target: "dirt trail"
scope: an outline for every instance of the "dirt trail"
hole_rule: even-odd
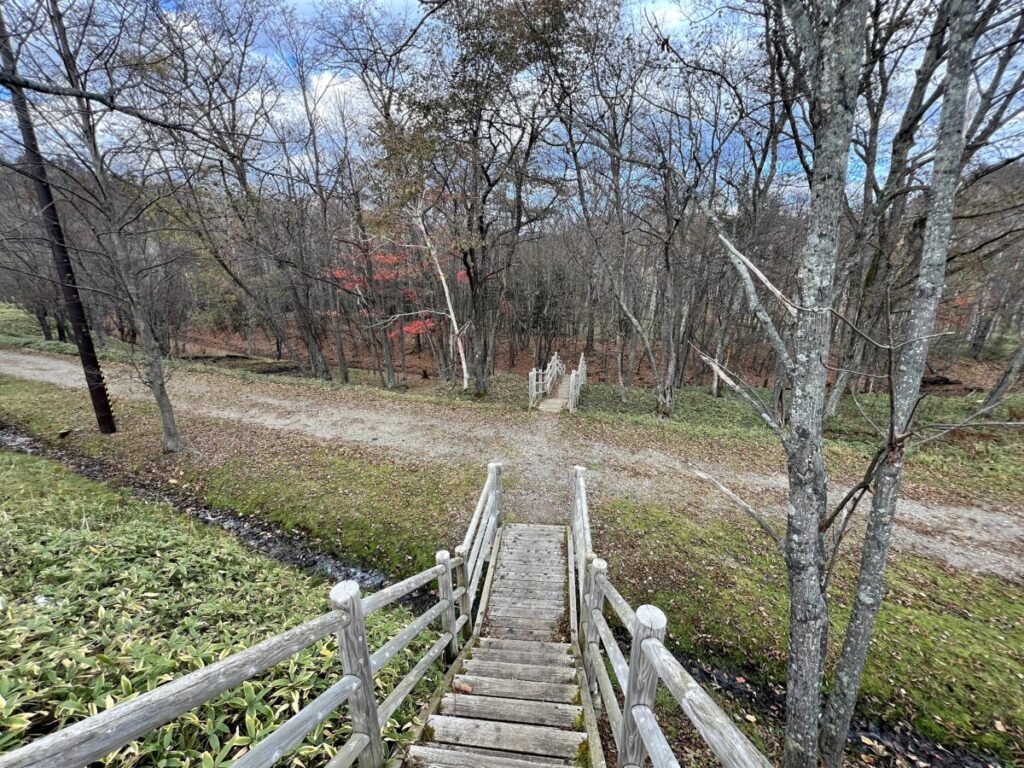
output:
[[[482,466],[488,461],[504,461],[509,484],[505,507],[523,522],[565,522],[570,505],[572,465],[590,466],[592,494],[596,499],[623,496],[631,499],[681,502],[683,508],[707,511],[725,506],[720,496],[694,478],[686,458],[654,447],[635,451],[600,442],[574,444],[557,414],[537,413],[511,415],[458,405],[449,406],[396,398],[384,401],[371,392],[291,386],[272,381],[250,382],[226,376],[176,371],[169,384],[170,394],[182,412],[302,434],[325,440],[379,446],[416,460],[464,462]],[[958,507],[902,501],[899,512],[895,546],[947,562],[956,568],[992,573],[1024,582],[1024,511]],[[84,387],[82,372],[76,359],[0,350],[0,373],[70,387]],[[784,475],[740,473],[722,466],[704,465],[704,469],[738,490],[782,496],[787,484]],[[130,366],[105,365],[111,396],[145,401],[151,397]],[[782,518],[785,511],[778,507],[773,513]]]

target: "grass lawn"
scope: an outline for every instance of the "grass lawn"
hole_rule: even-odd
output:
[[[888,594],[880,614],[859,701],[859,712],[871,721],[910,722],[916,731],[940,743],[987,753],[1014,765],[1024,761],[1024,588],[995,577],[976,577],[941,566],[925,558],[905,554],[893,559],[887,574]],[[695,514],[691,508],[642,505],[623,499],[609,499],[593,508],[596,550],[608,559],[610,574],[633,604],[655,603],[669,615],[669,639],[681,653],[778,691],[785,679],[788,596],[784,567],[773,543],[747,520],[726,509],[714,516]],[[837,654],[855,576],[855,553],[849,550],[839,567],[833,589],[831,655]]]
[[[50,460],[0,451],[0,748],[7,751],[312,618],[328,610],[328,584],[245,549],[228,534],[197,522],[166,506],[139,501],[107,485],[82,478]],[[103,765],[215,766],[226,764],[338,679],[342,673],[334,639],[323,641],[251,681],[194,710],[101,761]],[[344,709],[326,720],[284,764],[301,768],[323,765],[351,732]],[[373,614],[368,620],[369,642],[375,649],[412,619],[408,611],[398,608]],[[394,687],[430,641],[425,635],[377,676],[378,698]],[[411,700],[387,727],[388,741],[400,739],[416,705]],[[415,699],[422,701],[439,679],[438,669],[422,684]]]
[[[169,455],[159,452],[160,428],[155,406],[146,402],[117,399],[114,405],[120,431],[104,437],[91,430],[76,431],[60,442],[62,448],[105,461],[128,482],[143,482],[200,499],[211,505],[253,515],[307,533],[310,543],[347,563],[401,577],[432,566],[436,550],[454,546],[465,527],[485,478],[481,467],[396,460],[385,451],[321,441],[275,430],[177,414],[192,449],[185,454]],[[59,386],[0,376],[0,418],[45,441],[57,441],[57,433],[64,428],[90,424],[92,418],[85,390],[70,391]]]
[[[672,418],[654,416],[654,394],[646,390],[629,390],[627,404],[620,403],[616,387],[606,384],[589,384],[582,390],[579,414],[572,424],[578,440],[598,439],[618,444],[657,445],[689,455],[700,461],[732,467],[743,472],[785,473],[785,457],[779,442],[748,405],[730,393],[716,399],[704,388],[687,388],[677,391],[677,405]],[[989,427],[958,430],[909,453],[904,486],[904,494],[925,501],[941,497],[946,503],[976,504],[982,502],[1019,505],[1024,498],[1024,429]],[[884,423],[887,399],[876,394],[844,399],[839,416],[827,425],[825,447],[827,464],[831,477],[852,480],[860,478],[879,444],[875,431],[857,407],[857,402],[875,423]],[[979,408],[984,395],[951,397],[926,397],[918,408],[917,424],[959,423]],[[1007,419],[1009,407],[1024,408],[1024,392],[1012,395],[985,420]]]

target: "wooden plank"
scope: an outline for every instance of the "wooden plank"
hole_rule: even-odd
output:
[[[573,703],[579,695],[577,685],[524,681],[507,680],[469,675],[456,675],[452,689],[475,695],[493,696],[533,701],[545,701],[563,703]]]
[[[518,586],[507,581],[495,586],[492,590],[492,595],[507,595],[518,599],[531,600],[556,600],[560,601],[564,600],[564,590],[560,589],[538,589],[527,587]]]
[[[584,733],[540,726],[509,723],[436,715],[429,719],[428,726],[433,728],[435,742],[522,752],[526,754],[559,757],[567,759],[575,758],[578,753],[579,746],[586,738]]]
[[[555,666],[574,668],[574,661],[572,657],[560,652],[532,652],[515,650],[491,648],[476,648],[473,652],[471,658],[481,661],[494,661],[510,663]]]
[[[534,630],[512,627],[493,626],[487,629],[487,633],[492,638],[529,641],[554,641],[562,637],[558,631],[548,630]]]
[[[414,745],[408,753],[416,768],[535,768],[547,766],[564,766],[569,764],[562,760],[542,758],[538,756],[525,756],[514,753],[454,747],[450,745],[427,744],[429,745]]]
[[[525,569],[513,570],[505,569],[500,566],[495,571],[495,578],[498,583],[510,580],[518,582],[543,582],[547,584],[547,588],[562,588],[566,581],[567,576],[564,570]]]
[[[527,681],[564,683],[568,684],[575,680],[575,669],[571,667],[560,667],[544,665],[528,665],[506,662],[495,662],[470,658],[463,664],[466,674],[485,677]]]
[[[563,571],[567,565],[563,562],[559,562],[554,556],[509,557],[503,554],[499,554],[498,570],[513,571],[534,571],[555,573]]]
[[[362,598],[363,609],[364,615],[369,615],[401,598],[420,587],[436,579],[444,570],[444,566],[436,565],[436,566]]]
[[[553,606],[564,607],[565,601],[563,595],[542,597],[530,597],[528,592],[526,595],[513,591],[504,590],[500,591],[492,591],[492,596],[495,600],[500,597],[504,601],[513,601],[518,605],[524,605],[532,607],[538,607]]]
[[[513,601],[501,602],[493,601],[488,611],[488,616],[492,618],[503,617],[548,619],[558,621],[565,613],[565,608],[561,605],[534,606],[517,604]]]
[[[457,694],[447,694],[442,700],[440,710],[442,714],[453,716],[518,723],[531,724],[573,729],[582,713],[582,707],[577,705],[549,702],[533,702],[526,707],[521,699]]]
[[[738,728],[732,720],[688,673],[661,642],[650,642],[643,645],[643,651],[657,671],[659,676],[703,738],[724,766],[731,768],[740,766],[765,768],[771,764]]]
[[[207,701],[283,661],[347,624],[350,618],[341,611],[332,611],[245,650],[164,684],[153,690],[0,756],[0,764],[5,768],[22,768],[60,765],[65,768],[86,765]]]
[[[561,605],[535,606],[524,606],[512,601],[507,600],[502,602],[494,602],[488,612],[488,616],[492,618],[506,617],[523,618],[533,618],[557,621],[565,615],[565,608]]]
[[[552,642],[519,641],[490,638],[481,638],[478,647],[483,648],[518,650],[533,652],[561,652],[571,657],[572,649],[568,643]]]
[[[646,706],[635,706],[630,711],[650,760],[654,768],[681,768],[673,753],[652,710]]]
[[[566,526],[555,524],[533,523],[510,523],[508,527],[514,531],[537,531],[564,532]]]
[[[547,619],[543,618],[515,617],[502,616],[488,616],[489,622],[492,626],[497,626],[541,630],[546,630],[557,629],[558,625],[558,620],[553,618]]]

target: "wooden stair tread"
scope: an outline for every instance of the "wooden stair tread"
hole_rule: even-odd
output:
[[[551,766],[563,766],[572,765],[567,761],[492,750],[475,749],[432,743],[421,745],[414,745],[409,752],[409,758],[406,762],[407,768],[547,768]]]
[[[493,649],[499,649],[518,650],[532,652],[560,652],[572,658],[572,647],[569,643],[561,642],[546,642],[506,640],[494,638],[482,637],[479,641],[478,647]]]
[[[526,629],[519,627],[494,626],[485,629],[492,638],[525,641],[549,641],[553,640],[559,636],[559,632],[553,629]]]
[[[516,680],[473,675],[460,675],[455,676],[453,687],[455,691],[469,694],[534,701],[544,701],[569,704],[577,702],[580,692],[576,684]]]
[[[434,715],[429,718],[427,725],[434,742],[502,750],[527,754],[572,759],[577,756],[580,744],[587,739],[585,733],[543,726],[501,722],[439,715]]]
[[[561,683],[570,683],[575,680],[576,672],[574,667],[559,667],[543,665],[535,665],[483,660],[472,658],[464,661],[464,668],[467,675],[522,681],[527,681]]]
[[[542,665],[550,667],[558,667],[575,668],[573,656],[558,651],[529,651],[485,646],[474,648],[471,659],[482,661],[514,663],[519,664]]]
[[[582,712],[582,706],[562,703],[533,701],[527,705],[520,699],[449,693],[442,698],[440,709],[441,714],[452,716],[563,728],[574,728]]]

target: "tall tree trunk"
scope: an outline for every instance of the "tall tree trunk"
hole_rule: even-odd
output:
[[[146,361],[146,375],[142,378],[156,401],[161,418],[165,452],[181,452],[185,446],[177,427],[172,405],[166,389],[166,380],[162,358],[163,351],[144,308],[136,272],[121,232],[121,218],[116,212],[106,160],[100,150],[91,104],[85,98],[77,98],[81,135],[92,164],[92,170],[100,195],[100,211],[107,229],[107,235],[99,238],[108,243],[106,250],[112,258],[114,270],[123,283],[134,330],[141,339]],[[49,12],[67,77],[72,87],[81,89],[83,85],[67,35],[61,10],[56,0],[51,0]]]
[[[991,410],[1000,402],[1009,389],[1019,377],[1024,367],[1024,340],[1022,340],[1000,378],[988,395],[983,405],[985,409]]]
[[[786,535],[784,545],[790,595],[789,650],[783,768],[816,768],[818,760],[818,734],[825,648],[829,622],[823,586],[824,548],[819,526],[827,513],[827,480],[822,445],[822,428],[836,266],[839,243],[839,224],[843,203],[867,13],[866,0],[835,5],[827,24],[815,26],[802,5],[786,5],[794,30],[813,66],[810,75],[813,81],[811,120],[814,127],[814,150],[807,238],[802,249],[798,279],[800,298],[796,319],[789,422],[784,435],[789,486]]]
[[[892,372],[892,419],[886,457],[875,480],[874,493],[864,541],[853,609],[847,628],[833,686],[821,725],[822,757],[829,768],[839,768],[877,615],[884,594],[884,575],[901,481],[905,450],[944,285],[955,200],[964,143],[964,122],[974,40],[972,31],[977,10],[977,0],[950,0],[949,11],[947,71],[927,206],[927,218],[920,266],[906,333],[907,341],[900,351],[896,370]]]
[[[332,286],[333,309],[332,318],[332,324],[335,341],[336,352],[338,359],[339,373],[344,383],[349,383],[350,379],[347,360],[344,348],[341,320],[341,312],[342,308],[340,292],[336,286]]]
[[[52,341],[53,336],[47,313],[44,311],[40,311],[35,313],[36,318],[44,337],[44,340],[48,341]]]
[[[65,239],[43,158],[40,151],[27,99],[22,89],[16,86],[8,86],[22,137],[26,172],[33,179],[37,200],[43,220],[62,293],[69,316],[98,427],[101,433],[110,434],[116,432],[116,426],[100,365],[96,354]],[[17,64],[3,12],[0,8],[0,57],[6,70],[16,75]]]

